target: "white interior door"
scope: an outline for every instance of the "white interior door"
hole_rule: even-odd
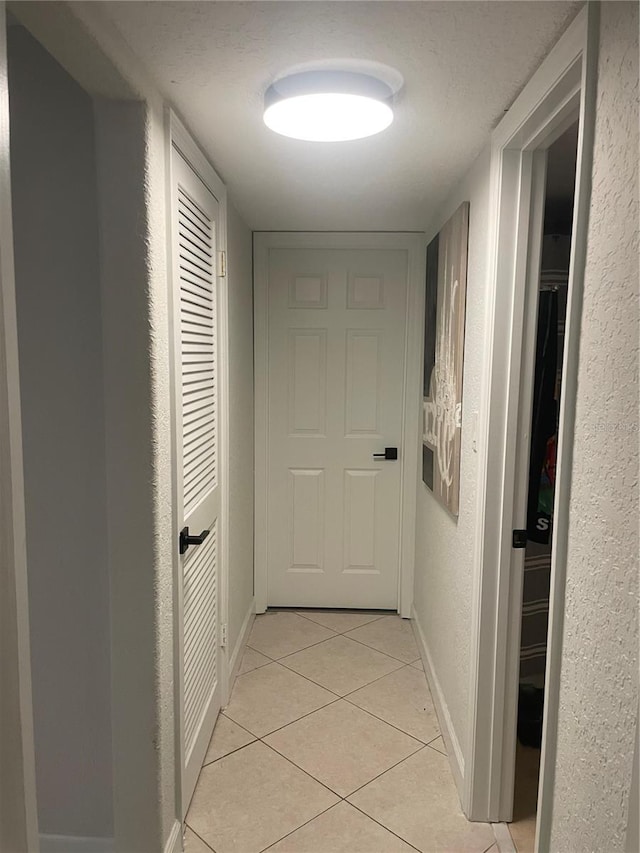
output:
[[[404,368],[407,284],[407,252],[385,249],[272,249],[269,253],[268,286],[269,391],[268,408],[268,606],[376,608],[398,608],[401,461],[374,458],[388,447],[402,450]]]
[[[221,704],[220,621],[219,617],[220,579],[221,488],[219,459],[218,398],[219,374],[218,365],[219,291],[216,272],[219,225],[219,203],[175,149],[172,153],[172,198],[174,265],[174,330],[177,461],[177,496],[180,537],[179,644],[181,661],[180,700],[182,751],[182,800],[185,813],[191,798]]]

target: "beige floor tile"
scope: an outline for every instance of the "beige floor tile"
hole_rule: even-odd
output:
[[[414,849],[344,801],[332,808],[269,848],[269,853],[414,853]]]
[[[347,636],[406,663],[411,663],[419,657],[419,653],[413,632],[411,621],[402,619],[398,616],[388,616],[349,632]]]
[[[300,615],[313,621],[337,633],[344,633],[383,617],[383,614],[378,613],[356,612],[307,611],[303,611]]]
[[[272,663],[241,676],[236,679],[230,703],[225,710],[225,715],[255,735],[261,737],[335,700],[336,696],[324,689],[277,663]]]
[[[398,661],[343,636],[337,636],[320,644],[287,657],[280,662],[286,666],[340,695],[349,693],[402,666]]]
[[[419,659],[411,663],[411,666],[423,672],[424,672],[424,667],[423,663],[421,659]]]
[[[517,853],[533,853],[535,846],[536,818],[534,815],[533,817],[523,818],[508,824],[510,834]]]
[[[204,768],[201,773],[187,818],[188,824],[218,853],[257,853],[335,804],[339,800],[336,796],[262,743],[256,742]]]
[[[212,853],[211,848],[200,839],[191,829],[187,827],[184,839],[184,853]]]
[[[461,851],[468,853],[483,853],[495,842],[492,828],[487,824],[469,822],[462,813],[447,758],[431,749],[422,749],[348,798],[359,808],[424,853],[451,853]]]
[[[447,755],[447,751],[446,746],[442,737],[443,736],[439,736],[439,737],[429,743],[429,746],[444,755]]]
[[[410,666],[405,666],[347,696],[352,703],[425,743],[431,741],[440,731],[434,707],[424,674]]]
[[[315,778],[340,795],[345,797],[423,746],[421,743],[359,709],[345,701],[339,701],[308,716],[265,738],[265,742]]]
[[[275,612],[257,616],[254,623],[248,642],[248,646],[274,660],[308,647],[334,636],[334,632],[294,613],[288,612]]]
[[[216,723],[215,729],[208,748],[204,763],[206,765],[242,747],[247,745],[255,740],[255,736],[249,733],[223,714],[220,714]]]
[[[272,660],[259,652],[247,646],[245,649],[241,663],[237,674],[241,675],[254,670],[262,666],[267,665],[272,662]]]

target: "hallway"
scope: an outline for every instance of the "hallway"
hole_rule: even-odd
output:
[[[372,612],[285,611],[267,613],[256,618],[228,707],[219,717],[187,817],[186,852],[191,853],[256,853],[267,850],[279,853],[395,853],[447,851],[497,852],[490,825],[468,822],[462,813],[410,622],[396,616]]]

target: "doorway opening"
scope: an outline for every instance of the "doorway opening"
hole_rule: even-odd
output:
[[[513,817],[510,831],[518,853],[531,853],[534,849],[543,719],[548,619],[551,578],[556,451],[563,377],[563,360],[578,139],[578,125],[576,121],[548,148],[547,155],[544,208],[544,223],[536,304],[529,307],[537,313],[531,422],[524,564],[520,628],[519,688]]]
[[[107,552],[107,471],[105,455],[103,343],[99,246],[99,209],[94,100],[25,27],[9,18],[7,41],[13,236],[22,434],[37,808],[41,850],[46,851],[60,837],[111,839],[113,832],[111,686],[109,579]]]

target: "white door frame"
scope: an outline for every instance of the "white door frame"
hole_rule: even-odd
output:
[[[407,314],[404,361],[403,420],[401,475],[398,611],[403,618],[410,618],[413,599],[417,486],[421,462],[420,426],[424,288],[425,284],[425,236],[421,233],[370,232],[366,233],[314,232],[259,232],[254,234],[254,348],[255,390],[255,526],[254,587],[257,613],[265,612],[268,603],[267,576],[269,484],[268,473],[268,451],[269,445],[268,412],[269,389],[268,376],[268,262],[270,249],[378,249],[403,250],[407,253],[408,269]]]
[[[598,3],[584,6],[492,135],[490,215],[492,226],[488,258],[487,341],[479,435],[480,459],[479,522],[475,545],[468,744],[463,803],[466,814],[473,820],[508,821],[512,816],[518,688],[517,672],[521,614],[522,556],[513,557],[512,529],[526,527],[520,478],[528,471],[531,379],[535,337],[531,306],[536,304],[527,284],[538,289],[536,270],[539,259],[541,216],[547,147],[576,120],[580,120],[559,433],[542,760],[538,812],[539,850],[548,850],[556,747],[569,505],[583,282],[590,198],[598,45]]]
[[[2,659],[0,680],[3,766],[0,781],[0,808],[3,823],[0,846],[37,852],[39,848],[36,793],[30,646],[21,414],[12,219],[8,82],[5,2],[0,2],[0,619],[3,628],[0,640]]]
[[[173,111],[168,108],[166,125],[167,201],[167,234],[172,234],[172,207],[170,203],[173,178],[171,163],[171,152],[174,147],[184,158],[218,202],[220,213],[219,231],[217,235],[218,266],[217,270],[218,300],[218,448],[221,482],[219,601],[219,620],[222,638],[227,636],[229,596],[229,472],[228,311],[228,280],[226,274],[227,230],[227,196],[226,187],[184,125]],[[182,770],[184,763],[182,729],[183,725],[182,716],[181,687],[183,675],[183,656],[181,624],[182,612],[182,569],[177,546],[181,521],[177,512],[179,504],[176,471],[181,454],[177,446],[177,431],[178,401],[181,393],[177,383],[175,365],[180,361],[180,353],[176,351],[176,325],[180,323],[179,313],[175,310],[172,239],[168,239],[169,322],[171,394],[172,496],[172,523],[174,534],[173,565],[174,607],[174,673],[175,742],[176,748],[175,777],[177,814],[182,818],[187,804],[183,802]],[[228,703],[229,681],[229,665],[228,650],[226,644],[219,649],[222,708]]]

